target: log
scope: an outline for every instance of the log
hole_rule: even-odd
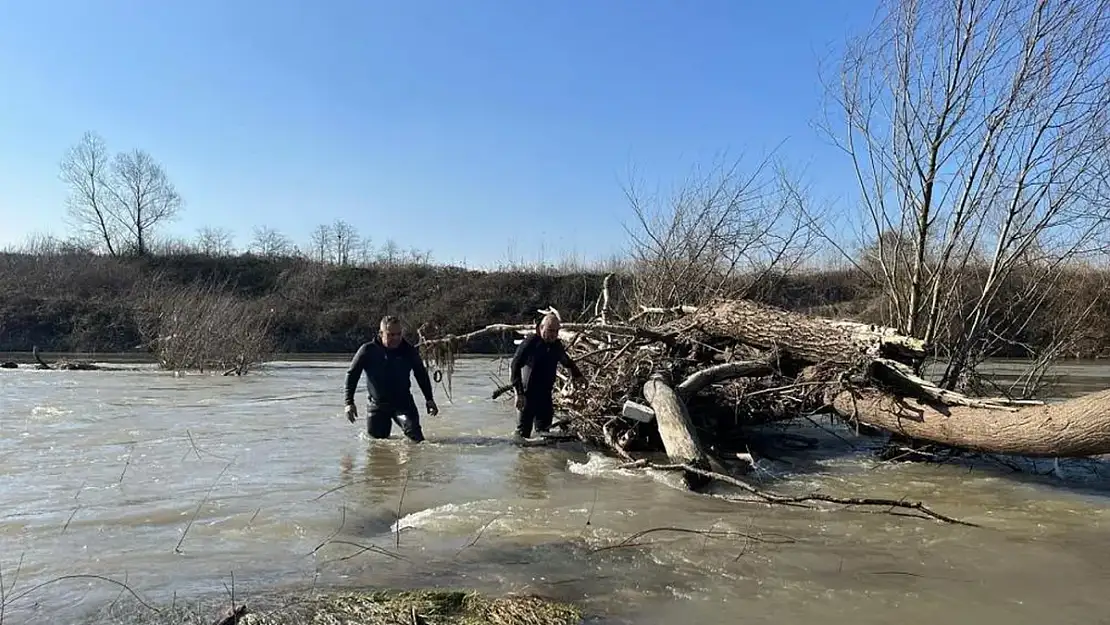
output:
[[[584,440],[610,445],[618,455],[627,456],[617,430],[629,426],[629,419],[610,420],[626,400],[634,400],[640,387],[655,416],[663,446],[672,463],[712,468],[717,462],[709,445],[702,446],[686,406],[695,396],[711,410],[744,410],[788,419],[826,403],[845,418],[911,439],[982,452],[1047,457],[1110,455],[1110,391],[1052,406],[998,398],[974,398],[940,387],[919,376],[915,366],[924,360],[929,345],[888,327],[811,316],[745,300],[723,300],[699,307],[647,312],[677,312],[683,316],[649,329],[625,323],[564,324],[561,331],[574,333],[579,342],[568,345],[592,382],[587,387],[556,399],[575,419],[597,427],[582,429]],[[422,348],[445,344],[455,346],[483,333],[516,332],[525,335],[535,330],[533,325],[495,324],[467,334],[420,341]],[[706,387],[733,377],[776,375],[775,386],[738,394]],[[693,470],[683,472],[687,486],[696,491],[707,482]],[[744,363],[732,359],[753,349],[769,352]],[[643,380],[651,370],[668,372]],[[504,386],[493,393],[495,398],[508,390]],[[622,338],[592,341],[610,335]],[[859,385],[847,392],[843,384]],[[772,393],[779,398],[757,398]]]
[[[630,323],[650,314],[663,315],[670,314],[687,315],[694,314],[698,311],[697,307],[686,305],[681,305],[668,308],[640,306],[640,312],[627,319]]]
[[[685,405],[671,386],[666,376],[662,374],[653,374],[643,386],[644,396],[654,411],[659,432],[669,459],[674,464],[687,464],[708,471],[710,467],[709,456],[701,445]],[[688,489],[697,491],[702,488],[711,481],[706,476],[684,470],[683,479]]]
[[[672,335],[659,333],[648,329],[616,324],[574,323],[562,323],[559,338],[572,339],[579,333],[585,332],[642,338],[665,343],[674,339]],[[435,338],[422,338],[417,346],[426,348],[442,345],[461,347],[471,340],[487,335],[496,334],[518,333],[526,336],[535,333],[535,324],[490,324],[483,328],[459,335],[451,334]]]
[[[602,283],[602,289],[597,301],[596,300],[594,310],[595,318],[602,324],[607,324],[610,312],[610,294],[609,283],[614,274],[610,273],[605,276]]]
[[[1006,454],[1034,457],[1080,457],[1110,453],[1110,389],[1089,394],[1056,404],[1033,406],[986,408],[959,405],[953,406],[923,399],[898,397],[873,389],[838,392],[830,403],[840,416],[911,438],[985,453]]]
[[[53,367],[45,362],[40,355],[38,350],[37,345],[32,347],[32,353],[34,358],[38,364],[37,368],[41,370],[53,370]]]
[[[893,328],[848,321],[809,316],[746,300],[727,300],[699,308],[693,316],[673,321],[670,325],[682,327],[695,323],[704,331],[711,335],[730,338],[756,348],[784,350],[790,357],[812,364],[825,362],[848,365],[883,357],[900,362],[918,362],[925,357],[927,346],[923,341],[900,334]]]
[[[727,380],[740,377],[753,377],[770,375],[775,371],[769,362],[761,361],[735,361],[707,367],[692,374],[679,384],[676,390],[682,398],[686,398],[697,393],[708,385]]]
[[[1044,402],[1037,400],[1016,400],[998,397],[978,398],[968,397],[957,392],[944,389],[916,375],[905,365],[886,359],[877,359],[871,363],[870,374],[872,378],[901,393],[934,400],[947,405],[959,405],[982,408],[998,408],[1011,409],[1016,406],[1029,405],[1043,405]]]

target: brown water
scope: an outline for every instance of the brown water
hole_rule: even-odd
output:
[[[730,624],[735,623],[1110,623],[1110,512],[1110,472],[1096,462],[1063,463],[1063,475],[1017,476],[1000,466],[881,464],[868,460],[862,439],[841,440],[812,426],[801,433],[822,439],[821,452],[781,452],[782,462],[761,461],[758,477],[768,489],[925,500],[940,512],[983,524],[979,529],[858,510],[769,507],[686,493],[674,487],[673,477],[617,470],[613,461],[569,443],[559,448],[520,448],[509,443],[514,418],[509,405],[487,400],[498,363],[475,358],[459,363],[450,403],[438,387],[442,416],[424,419],[427,443],[366,440],[363,420],[352,426],[340,414],[343,362],[278,363],[243,379],[143,371],[81,372],[0,371],[0,565],[7,597],[3,623],[76,620],[128,595],[106,581],[75,577],[41,585],[62,575],[95,574],[125,582],[148,603],[225,594],[232,581],[241,602],[266,589],[311,586],[462,586],[497,592],[526,591],[575,601],[605,622]],[[1073,394],[1110,385],[1110,369],[1100,363],[1068,364],[1062,393]],[[606,549],[637,532],[665,526],[747,534],[715,537],[657,531],[636,541],[640,545]],[[355,545],[384,547],[405,559],[394,559]]]

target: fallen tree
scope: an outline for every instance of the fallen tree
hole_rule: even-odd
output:
[[[948,405],[935,400],[899,396],[873,389],[843,390],[832,397],[832,404],[837,413],[847,418],[906,437],[981,452],[1039,457],[1079,457],[1110,453],[1110,390],[1095,392],[1057,404],[1025,406],[1018,408]]]
[[[851,423],[870,426],[907,439],[980,452],[1045,457],[1072,457],[1110,453],[1110,390],[1047,406],[1038,401],[975,397],[940,388],[917,374],[930,346],[887,327],[810,316],[743,300],[720,300],[701,307],[644,308],[623,322],[603,307],[592,322],[563,324],[559,334],[589,382],[577,389],[564,377],[554,399],[566,418],[556,423],[586,441],[635,463],[632,453],[665,451],[673,467],[683,470],[688,487],[697,489],[718,476],[740,469],[734,459],[745,450],[744,427],[823,412],[834,414]],[[449,367],[462,343],[487,333],[532,334],[535,326],[498,324],[460,336],[430,336],[422,331],[420,347],[425,357],[441,367]],[[504,386],[494,391],[494,398],[512,389]]]

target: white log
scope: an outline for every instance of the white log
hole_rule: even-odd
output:
[[[685,404],[663,376],[657,374],[652,376],[644,385],[643,390],[645,398],[653,409],[661,438],[669,460],[677,464],[687,464],[708,470],[710,466],[709,456],[702,448]],[[688,488],[695,491],[707,484],[709,479],[685,470],[684,479]]]

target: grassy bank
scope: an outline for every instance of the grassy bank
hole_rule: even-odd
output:
[[[595,274],[530,274],[522,272],[490,273],[453,268],[410,265],[355,267],[339,267],[295,259],[270,259],[248,256],[216,258],[197,255],[121,259],[96,256],[37,256],[10,254],[0,256],[0,288],[7,295],[0,300],[0,351],[28,351],[34,346],[50,352],[132,352],[143,342],[136,313],[147,285],[157,280],[162,285],[216,284],[243,299],[265,301],[273,312],[271,332],[278,353],[349,353],[372,335],[378,320],[385,314],[398,314],[413,327],[430,320],[448,332],[464,332],[473,326],[496,322],[515,323],[530,319],[537,308],[554,305],[566,315],[576,316],[594,303],[600,288],[601,277]],[[474,344],[475,351],[490,352],[504,347],[492,339]]]
[[[527,323],[536,319],[536,309],[554,305],[569,320],[591,315],[605,275],[600,271],[483,271],[419,264],[376,263],[363,266],[339,266],[294,258],[266,258],[249,255],[215,257],[196,254],[120,258],[83,254],[7,254],[0,256],[0,352],[28,352],[36,345],[43,351],[141,355],[143,339],[137,310],[151,298],[150,285],[157,282],[162,289],[208,283],[244,301],[259,303],[273,314],[269,329],[275,351],[284,354],[348,354],[373,335],[378,321],[385,314],[401,315],[412,330],[426,321],[436,324],[442,332],[463,333],[491,323]],[[755,292],[760,300],[785,308],[874,323],[884,323],[883,292],[852,270],[828,270],[777,276]],[[1110,348],[1110,308],[1096,311],[1081,343],[1068,357],[1089,357]],[[1051,340],[1053,315],[1047,307],[1044,315],[1023,324],[1010,352],[999,356],[1017,356]],[[511,337],[487,337],[468,346],[473,353],[501,353],[512,350]],[[618,276],[610,285],[616,307],[628,304],[631,278]]]
[[[166,625],[217,624],[288,625],[304,623],[343,623],[351,625],[578,625],[584,622],[583,612],[574,605],[533,595],[519,594],[492,596],[472,591],[441,588],[427,589],[366,589],[314,590],[252,593],[244,599],[222,595],[192,602],[175,600],[169,605],[153,605],[134,596],[114,601],[85,621],[89,623],[124,622],[146,625]]]

